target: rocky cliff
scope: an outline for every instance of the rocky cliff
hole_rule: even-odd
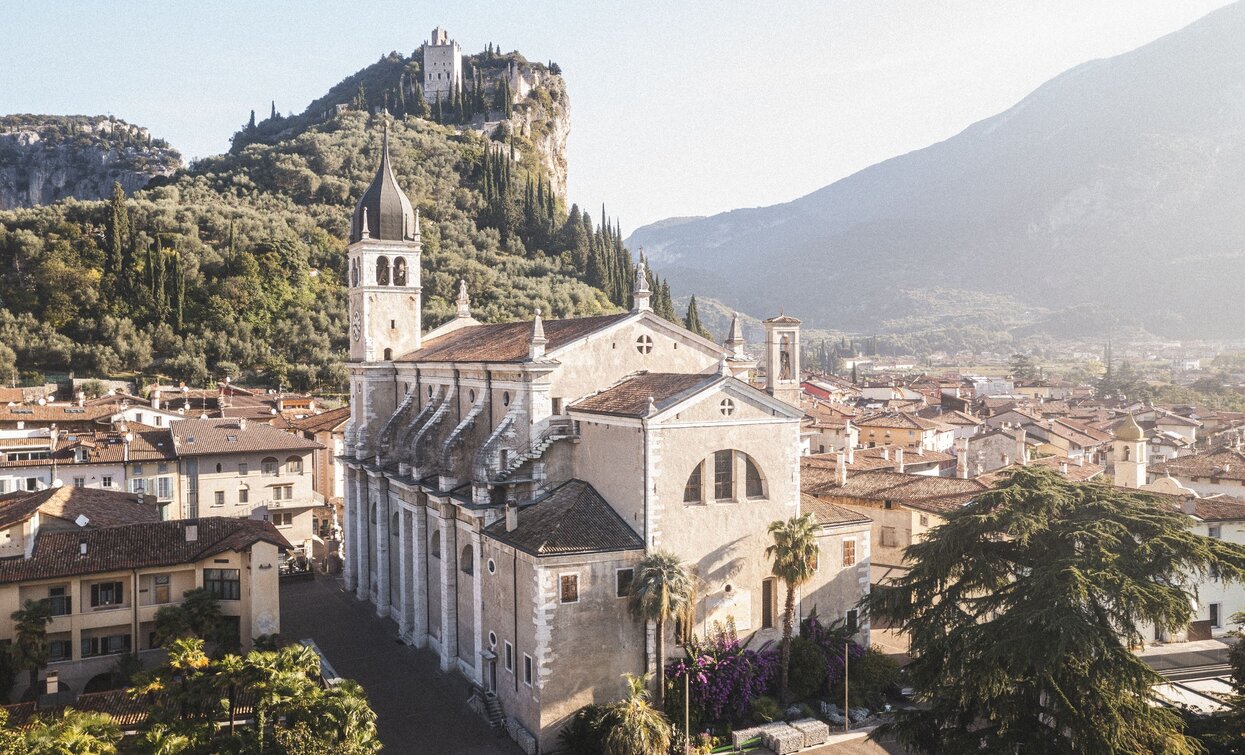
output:
[[[66,116],[13,115],[0,117],[0,210],[47,204],[69,197],[87,200],[103,198],[111,194],[114,182],[119,182],[128,194],[141,189],[155,176],[169,176],[182,166],[180,154],[161,140],[153,139],[147,129],[105,116]]]

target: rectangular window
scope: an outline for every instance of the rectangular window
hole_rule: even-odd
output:
[[[276,476],[278,473],[278,464],[276,459],[265,459],[262,463],[262,474],[266,476]]]
[[[238,465],[238,474],[241,476],[246,476],[249,472],[249,466],[247,462],[240,462]]]
[[[107,475],[102,477],[101,487],[105,488],[113,488],[113,477]]]
[[[49,603],[51,610],[53,616],[60,616],[72,614],[72,601],[71,597],[68,593],[68,588],[63,586],[49,588]]]
[[[1221,628],[1221,603],[1209,603],[1210,621],[1212,628]]]
[[[698,463],[694,468],[685,486],[683,499],[685,503],[700,503],[702,500],[702,464]]]
[[[169,470],[169,465],[165,462],[160,462],[158,465],[158,474],[167,474]]]
[[[153,576],[153,583],[152,602],[155,604],[165,604],[170,602],[170,586],[171,580],[169,574],[158,574]]]
[[[1209,537],[1218,539],[1221,538],[1221,525],[1213,525],[1208,527],[1208,533]]]
[[[8,493],[8,480],[6,479],[4,480],[0,480],[0,494]]]
[[[159,415],[154,415],[154,425],[157,427],[163,427],[163,417]]]
[[[533,682],[533,662],[531,657],[524,653],[524,676],[523,680],[526,685],[532,686]]]
[[[560,576],[560,602],[564,604],[571,603],[577,603],[579,599],[578,592],[578,575],[574,574],[565,574]]]
[[[856,541],[853,539],[845,539],[842,544],[842,562],[843,566],[852,566],[856,564]]]
[[[219,600],[240,600],[240,569],[204,569],[204,588]]]
[[[118,634],[108,636],[84,638],[81,641],[82,656],[87,657],[128,652],[130,648],[130,634]]]
[[[762,603],[762,629],[772,629],[774,626],[774,619],[775,581],[772,577],[762,581],[761,601]]]
[[[38,488],[38,478],[31,477],[26,479],[26,491],[36,491]]]
[[[219,506],[223,506],[225,502],[225,493],[222,491],[214,491],[214,505]]]
[[[509,672],[513,672],[513,649],[510,642],[506,641],[504,644],[504,661],[505,669]]]
[[[158,486],[158,498],[165,499],[171,498],[171,477],[162,477],[157,480]]]
[[[882,527],[880,531],[881,538],[881,545],[884,547],[898,547],[897,537],[896,528],[892,527]]]
[[[91,585],[91,608],[121,605],[124,601],[123,582],[111,582],[99,583]]]
[[[616,572],[616,597],[628,597],[634,577],[634,570],[630,568],[618,569]]]
[[[858,629],[859,614],[858,609],[848,609],[846,616],[846,630],[850,633],[854,634]]]
[[[293,512],[274,512],[271,516],[271,520],[274,525],[281,527],[292,526],[293,522]]]
[[[720,501],[733,499],[734,494],[733,487],[733,471],[734,454],[731,450],[716,451],[714,455],[715,479],[715,499]]]
[[[143,464],[134,464],[132,467],[132,474],[136,476],[141,476],[143,473]]]
[[[49,660],[53,662],[71,660],[72,646],[72,641],[68,639],[62,640],[51,640],[48,642],[49,654]]]
[[[920,526],[925,527],[929,527],[929,520],[927,514],[919,514],[919,522]]]
[[[303,474],[303,460],[300,458],[292,458],[287,461],[287,470],[289,474],[295,475],[299,475]]]
[[[138,494],[146,494],[146,480],[142,479],[131,479],[131,492]]]
[[[80,489],[86,486],[84,477],[73,477],[73,486]]]
[[[239,489],[238,494],[238,504],[245,504],[249,503],[249,489],[245,487]]]

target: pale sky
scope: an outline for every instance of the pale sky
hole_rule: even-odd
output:
[[[570,198],[598,214],[603,201],[626,231],[666,217],[703,214],[792,200],[877,161],[945,139],[973,122],[1005,109],[1047,79],[1079,63],[1133,49],[1228,3],[1221,0],[813,0],[806,2],[663,1],[641,2],[472,2],[284,0],[272,1],[0,0],[0,112],[111,114],[153,130],[191,158],[222,152],[251,109],[265,115],[273,98],[281,112],[300,111],[334,84],[392,49],[409,55],[437,24],[446,27],[468,53],[482,50],[488,41],[561,66],[571,95]]]

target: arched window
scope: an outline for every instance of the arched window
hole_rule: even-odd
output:
[[[460,568],[463,573],[470,575],[474,573],[474,568],[473,549],[471,545],[467,543],[463,548],[460,555]]]
[[[404,257],[399,257],[394,259],[393,270],[393,284],[396,286],[405,286],[407,283],[407,264]]]
[[[391,516],[390,527],[390,535],[394,538],[399,537],[400,533],[400,518],[398,513],[394,512]]]
[[[760,498],[764,497],[764,483],[758,468],[751,457],[743,454],[745,465],[745,494],[747,498]]]
[[[263,475],[268,476],[277,476],[279,472],[278,461],[275,457],[265,457],[261,463],[261,470]]]
[[[392,361],[392,348],[385,348],[383,354],[383,361]]]
[[[377,285],[384,286],[389,285],[390,279],[390,270],[388,257],[383,256],[377,257],[376,268],[376,281]]]
[[[358,258],[351,260],[351,285],[357,287],[360,282],[360,271]]]
[[[647,355],[653,351],[653,339],[648,335],[646,334],[639,337],[636,342],[636,347],[639,353],[643,355]]]
[[[441,539],[439,530],[432,532],[429,549],[432,556],[439,559],[441,556]]]
[[[289,456],[286,461],[286,465],[287,473],[293,475],[299,475],[303,474],[303,459],[299,456]]]
[[[683,499],[685,503],[701,503],[703,492],[702,477],[702,463],[697,463],[686,483],[684,493]]]
[[[1124,446],[1123,451],[1123,461],[1131,461],[1131,448],[1128,446]]]
[[[374,501],[370,507],[370,521],[373,525],[377,523],[377,505]]]

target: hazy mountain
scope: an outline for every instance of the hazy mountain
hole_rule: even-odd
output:
[[[869,330],[909,322],[934,310],[959,314],[961,325],[982,315],[982,301],[1012,310],[984,314],[1011,322],[1043,320],[1105,330],[1117,317],[1169,335],[1245,335],[1245,298],[1239,294],[1245,260],[1245,3],[1236,3],[1128,54],[1083,64],[1047,82],[1009,110],[975,124],[946,141],[882,162],[790,203],[641,227],[628,241],[632,249],[640,245],[676,288],[715,297],[729,305],[764,317],[783,308],[818,326]]]

